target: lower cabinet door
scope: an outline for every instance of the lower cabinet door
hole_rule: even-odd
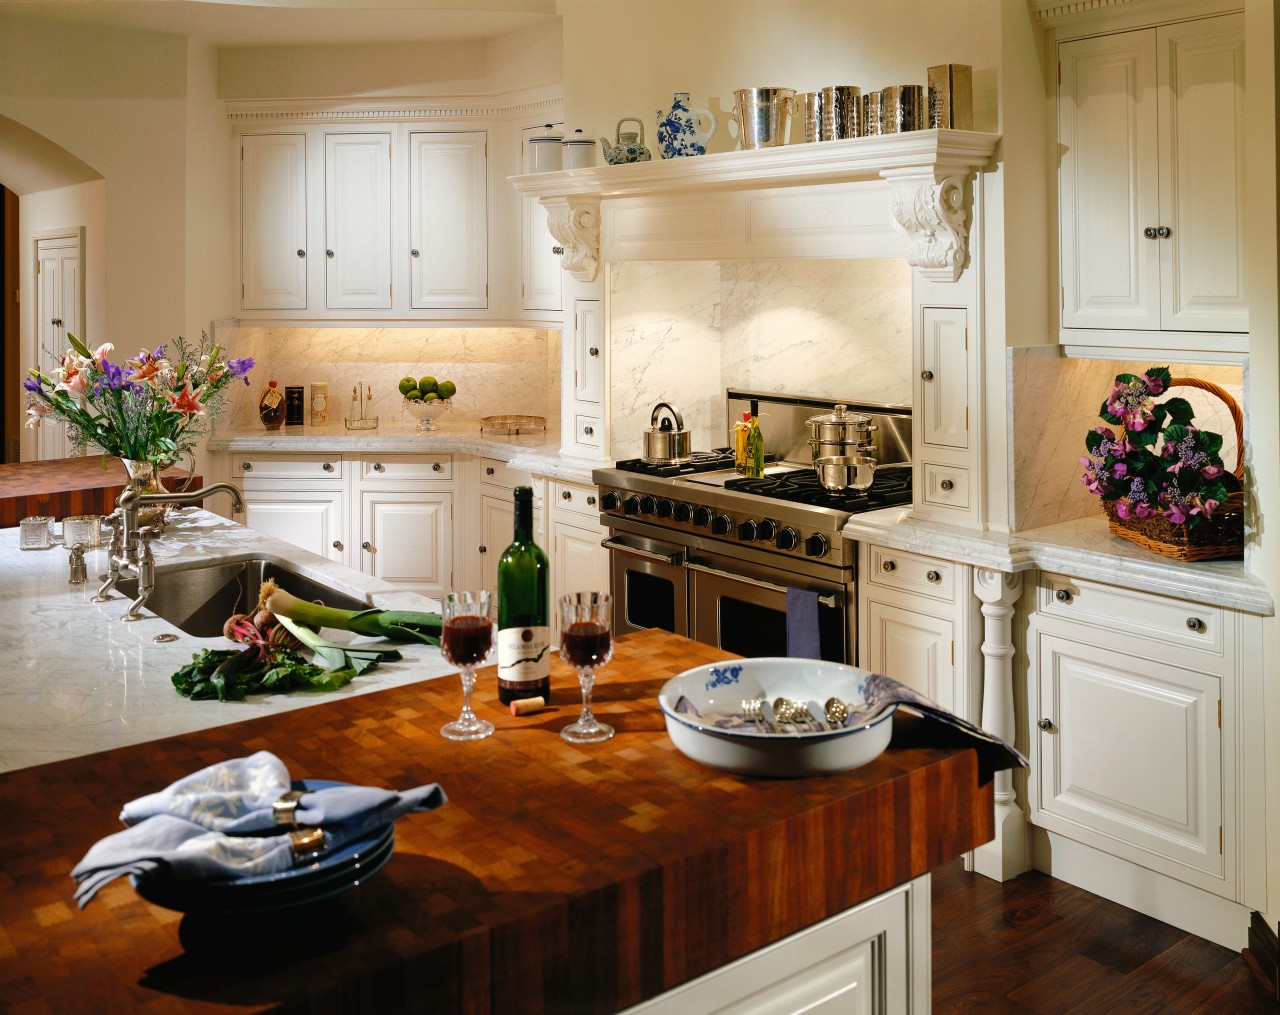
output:
[[[437,599],[452,587],[452,492],[361,491],[361,541],[352,554],[366,573]]]
[[[600,544],[606,533],[600,528],[591,529],[556,520],[552,522],[553,530],[551,561],[551,594],[556,601],[564,594],[582,591],[608,592],[610,588],[609,559],[608,552]],[[558,609],[553,601],[551,610],[553,633],[558,638]]]
[[[953,670],[954,627],[953,622],[873,600],[866,601],[868,644],[863,654],[863,667],[896,679],[955,712]]]
[[[496,593],[498,563],[504,551],[512,543],[514,526],[514,506],[512,497],[483,496],[481,502],[481,542],[480,547],[482,587]]]
[[[243,495],[245,510],[244,525],[338,562],[347,562],[345,541],[344,492],[340,489],[329,491],[263,491],[245,490]]]
[[[1044,827],[1217,893],[1224,891],[1223,812],[1219,677],[1142,656],[1128,654],[1044,632],[1038,634],[1039,694],[1032,762],[1035,786],[1033,820]]]

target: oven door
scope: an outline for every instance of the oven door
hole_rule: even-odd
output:
[[[610,552],[611,591],[614,603],[614,636],[637,631],[658,628],[688,637],[688,603],[686,573],[684,568],[685,548],[632,534],[614,534],[601,542]]]
[[[818,638],[822,660],[851,664],[852,654],[849,594],[845,585],[781,571],[754,567],[746,562],[715,557],[701,558],[688,562],[691,638],[746,657],[787,656],[787,584],[819,594]]]

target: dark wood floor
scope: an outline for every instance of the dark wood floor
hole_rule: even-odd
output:
[[[933,873],[933,1002],[936,1015],[1012,1013],[1111,1015],[1136,1013],[1229,1015],[1276,1014],[1280,1008],[1246,966],[1242,955],[1037,872],[1029,872],[1004,884],[964,871],[958,859]]]

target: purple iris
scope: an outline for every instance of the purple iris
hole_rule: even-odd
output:
[[[118,391],[128,391],[136,394],[142,392],[142,386],[130,381],[131,371],[104,358],[100,364],[100,373],[93,383],[92,392],[95,397],[100,396],[105,392]]]
[[[228,360],[227,367],[233,377],[238,377],[243,378],[246,385],[249,384],[248,374],[255,364],[253,359],[249,357]]]
[[[33,377],[29,377],[24,380],[22,385],[25,390],[34,394],[40,394],[42,391],[42,384],[39,378]]]

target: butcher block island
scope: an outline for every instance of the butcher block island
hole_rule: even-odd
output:
[[[893,1011],[928,1010],[929,939],[927,871],[992,836],[992,786],[981,784],[974,750],[920,746],[920,728],[900,716],[891,747],[874,763],[840,775],[800,780],[749,779],[699,766],[673,749],[654,699],[666,679],[687,668],[724,657],[712,648],[657,630],[620,638],[614,660],[599,672],[596,712],[619,731],[609,743],[574,747],[558,735],[578,709],[575,676],[559,659],[552,666],[554,708],[517,719],[499,705],[493,669],[479,673],[475,710],[499,727],[495,736],[472,744],[445,741],[438,728],[457,713],[461,691],[452,677],[409,684],[141,744],[0,774],[2,951],[0,990],[12,1011],[321,1011],[540,1012],[694,1011],[742,997],[743,1010],[793,1011],[815,986],[829,996],[873,990]],[[275,752],[294,776],[400,788],[438,781],[450,798],[439,810],[399,820],[393,857],[377,876],[330,903],[221,923],[152,906],[123,879],[107,886],[83,912],[74,907],[69,870],[94,841],[117,830],[120,805],[212,763],[262,750]]]

